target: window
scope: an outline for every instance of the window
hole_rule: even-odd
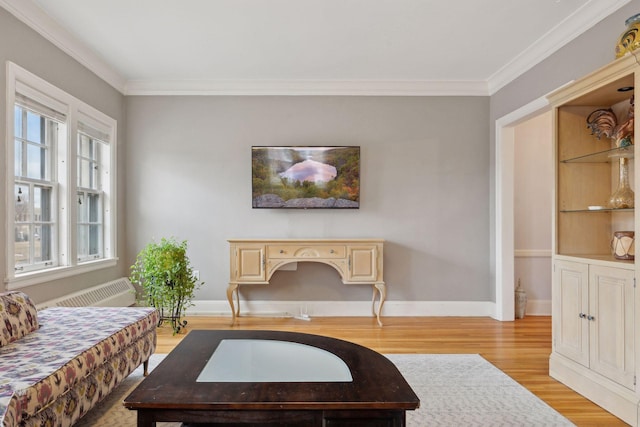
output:
[[[9,270],[7,280],[11,289],[108,266],[115,265],[115,138],[116,122],[112,119],[14,64],[8,63],[7,86],[9,105],[7,112],[7,139],[14,142],[7,144],[7,168],[8,194],[13,194],[13,202],[7,204],[8,236],[14,236],[7,242]]]
[[[53,265],[56,258],[53,242],[54,216],[51,208],[54,200],[55,176],[53,172],[52,153],[56,149],[59,132],[59,123],[43,115],[16,104],[14,108],[14,200],[15,204],[14,215],[14,267],[16,271],[29,271]]]

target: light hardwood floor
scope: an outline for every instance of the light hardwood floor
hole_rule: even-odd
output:
[[[551,318],[544,316],[530,316],[511,322],[500,322],[489,318],[449,317],[383,317],[384,327],[380,328],[373,318],[349,317],[314,318],[310,321],[297,320],[292,318],[240,317],[236,325],[230,326],[230,317],[208,317],[192,316],[187,318],[186,333],[194,329],[239,329],[292,331],[323,335],[346,340],[368,347],[381,353],[423,353],[458,354],[473,353],[479,354],[531,391],[578,426],[604,426],[611,427],[628,425],[555,380],[548,376],[548,360],[551,350]],[[185,335],[173,335],[169,326],[162,326],[158,332],[157,353],[169,353]]]

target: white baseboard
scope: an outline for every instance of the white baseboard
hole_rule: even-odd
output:
[[[528,300],[526,308],[525,315],[540,316],[551,316],[551,300]]]
[[[336,316],[359,317],[372,315],[372,305],[370,301],[241,301],[241,315],[293,316],[305,313],[312,317],[327,317]],[[492,316],[495,310],[495,302],[484,302],[446,301],[442,302],[424,301],[385,301],[382,312],[382,316],[481,316]],[[194,305],[187,310],[187,315],[232,315],[227,301],[213,300],[199,300],[193,301]]]
[[[552,254],[552,249],[514,249],[514,257],[519,258],[551,258]]]
[[[370,301],[241,301],[241,315],[288,317],[305,314],[311,317],[329,317],[338,316],[353,317],[372,316],[372,305]],[[382,316],[407,317],[445,317],[449,316],[472,317],[495,317],[495,302],[471,301],[386,301],[383,307]],[[231,316],[231,311],[227,300],[196,300],[187,310],[187,315]],[[544,300],[532,300],[527,303],[526,315],[551,315],[551,302]]]

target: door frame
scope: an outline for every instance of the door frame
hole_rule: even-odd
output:
[[[495,121],[495,205],[494,226],[495,238],[495,308],[492,318],[503,321],[510,321],[515,319],[514,287],[514,200],[515,126],[523,122],[550,110],[550,106],[547,97],[543,96],[501,117]]]

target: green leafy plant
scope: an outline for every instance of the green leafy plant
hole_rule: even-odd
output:
[[[187,320],[181,320],[187,308],[192,305],[195,290],[204,284],[195,276],[187,254],[187,240],[178,242],[173,238],[167,239],[163,237],[159,243],[152,241],[138,253],[135,264],[131,268],[130,280],[142,288],[141,300],[148,305],[156,308],[160,313],[159,326],[165,322],[170,322],[173,328],[174,334],[187,324]]]

